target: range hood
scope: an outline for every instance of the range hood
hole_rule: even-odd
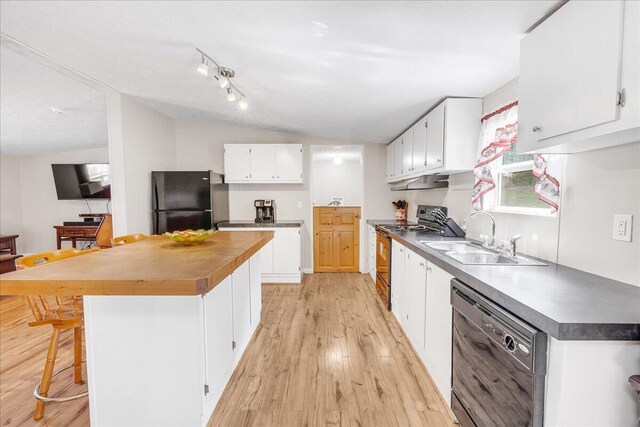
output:
[[[445,188],[449,185],[448,181],[449,175],[436,175],[426,175],[392,184],[391,191],[421,190],[440,188]]]

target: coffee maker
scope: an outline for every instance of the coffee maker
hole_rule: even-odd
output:
[[[275,223],[275,200],[255,200],[254,205],[256,209],[256,214],[255,223]]]

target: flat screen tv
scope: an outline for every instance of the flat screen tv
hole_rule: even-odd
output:
[[[53,175],[58,199],[63,200],[90,199],[111,199],[110,182],[110,165],[103,163],[101,164],[52,164]]]

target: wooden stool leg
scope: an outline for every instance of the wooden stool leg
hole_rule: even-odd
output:
[[[58,347],[60,330],[54,327],[49,346],[45,365],[39,390],[40,394],[46,397],[51,383]],[[36,404],[36,408],[34,414],[34,420],[39,420],[44,416],[45,402],[38,400]]]
[[[74,330],[74,382],[77,384],[83,384],[82,373],[82,344],[83,338],[82,327],[75,327]]]

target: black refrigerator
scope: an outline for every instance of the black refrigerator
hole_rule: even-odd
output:
[[[158,234],[179,230],[216,228],[217,224],[229,220],[229,193],[228,184],[225,184],[223,175],[211,171],[167,172],[154,172],[152,174],[152,213],[153,233]]]

